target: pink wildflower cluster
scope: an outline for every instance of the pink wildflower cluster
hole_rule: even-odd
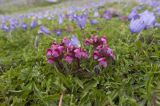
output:
[[[115,56],[112,50],[107,43],[107,41],[106,37],[97,38],[99,37],[97,36],[93,36],[89,39],[88,39],[85,41],[86,45],[92,45],[95,49],[93,54],[94,60],[97,60],[98,61],[100,66],[107,67],[108,64],[107,63],[108,59],[111,58],[115,60]]]
[[[108,65],[108,61],[110,58],[114,60],[115,60],[115,56],[112,50],[109,46],[107,42],[107,41],[106,37],[102,37],[100,38],[97,36],[93,36],[89,39],[87,39],[86,38],[85,43],[87,46],[84,47],[86,48],[82,48],[80,45],[80,43],[77,37],[73,36],[72,39],[64,38],[62,42],[60,43],[53,43],[49,49],[47,51],[47,58],[49,63],[52,64],[56,62],[59,63],[67,62],[69,64],[73,63],[74,61],[77,65],[79,70],[81,67],[82,60],[87,60],[88,63],[90,59],[91,60],[92,60],[91,58],[98,62],[101,67],[107,67]],[[93,48],[93,52],[91,52],[92,57],[88,56],[88,52],[86,50],[88,46],[92,46]]]
[[[87,59],[88,57],[88,56],[87,52],[83,48],[75,46],[76,45],[72,45],[71,40],[67,38],[64,38],[62,42],[60,44],[56,43],[53,43],[51,47],[51,49],[50,47],[47,51],[47,55],[48,61],[50,64],[53,64],[54,62],[58,62],[63,60],[64,59],[67,63],[71,64],[72,62],[77,61],[79,62],[81,59]]]

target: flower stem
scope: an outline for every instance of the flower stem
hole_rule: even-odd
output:
[[[63,96],[64,98],[64,92],[62,92],[60,96],[59,102],[58,106],[62,106]]]

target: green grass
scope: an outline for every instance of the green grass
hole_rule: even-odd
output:
[[[41,9],[50,8],[52,7],[53,9],[54,6],[59,4],[61,2],[54,3],[50,3],[44,2],[46,3],[39,3],[27,5],[20,5],[16,6],[4,7],[0,7],[0,14],[4,14],[3,15],[7,14],[11,14],[19,12],[24,12],[37,11]]]
[[[110,21],[106,21],[100,18],[100,23],[96,26],[92,26],[88,24],[86,29],[82,31],[73,23],[67,22],[63,25],[59,27],[57,21],[48,22],[44,19],[42,23],[49,23],[47,26],[51,29],[55,29],[58,27],[64,29],[63,35],[59,37],[53,34],[49,37],[44,35],[40,39],[38,50],[34,48],[35,39],[37,35],[37,29],[30,30],[24,31],[22,29],[18,29],[10,34],[8,33],[0,32],[0,73],[1,71],[0,80],[0,92],[1,90],[0,98],[0,102],[2,106],[8,106],[12,104],[14,106],[21,106],[25,105],[34,106],[57,106],[60,96],[61,92],[64,92],[63,106],[150,106],[158,101],[160,88],[159,83],[160,85],[160,42],[159,29],[151,29],[147,31],[143,31],[140,37],[136,42],[137,35],[135,34],[132,35],[129,30],[128,27],[129,22],[125,21],[126,22],[122,21],[117,18],[114,18]],[[89,78],[81,78],[70,75],[65,75],[57,71],[55,67],[47,63],[46,55],[46,51],[50,46],[53,40],[59,40],[66,36],[71,36],[71,34],[66,31],[67,25],[75,26],[73,33],[77,35],[81,41],[89,37],[93,34],[96,34],[100,36],[104,35],[108,38],[108,42],[116,54],[116,59],[115,63],[107,68],[102,70],[100,75],[94,75]]]

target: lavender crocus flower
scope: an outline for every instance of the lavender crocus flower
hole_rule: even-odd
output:
[[[78,26],[82,29],[84,29],[86,25],[87,20],[87,16],[83,15],[78,16],[76,18],[76,22]]]
[[[156,17],[154,13],[147,10],[146,11],[140,14],[140,17],[143,21],[145,25],[145,28],[148,29],[154,26],[156,22]]]
[[[158,28],[160,27],[160,23],[155,23],[155,27],[159,27]]]
[[[94,17],[99,17],[99,13],[97,9],[95,9],[94,12]]]
[[[55,32],[57,36],[61,36],[62,34],[62,30],[56,30]]]
[[[81,46],[80,43],[79,39],[74,35],[73,35],[69,44],[70,45],[77,47],[80,47]]]
[[[107,9],[104,13],[103,17],[108,20],[112,19],[112,12],[108,10]]]
[[[13,18],[13,19],[10,20],[10,30],[13,30],[17,28],[19,24],[18,20],[17,20]]]
[[[84,15],[87,16],[89,16],[89,12],[88,9],[85,9],[84,11]]]
[[[137,10],[135,9],[133,9],[131,13],[128,15],[128,19],[131,20],[133,19],[131,18],[137,18],[139,16]]]
[[[156,1],[151,1],[150,6],[152,7],[156,7],[160,6],[160,2]]]
[[[7,32],[11,31],[10,30],[10,29],[4,22],[1,26],[1,29]]]
[[[59,15],[58,20],[59,24],[63,24],[64,19],[63,15]]]
[[[32,29],[36,27],[38,24],[39,23],[35,20],[33,20],[30,25],[30,26]]]
[[[25,30],[27,30],[27,24],[23,22],[22,24],[22,28]]]
[[[45,26],[41,26],[40,29],[41,32],[47,34],[47,35],[51,34],[50,30],[46,27]]]
[[[95,19],[94,19],[89,22],[93,25],[98,24],[98,21]]]
[[[140,18],[138,19],[132,19],[129,27],[131,32],[134,33],[140,33],[143,29],[144,31],[145,25],[142,19]]]

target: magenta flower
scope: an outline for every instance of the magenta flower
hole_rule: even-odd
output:
[[[93,56],[95,60],[96,60],[101,57],[101,56],[97,50],[95,50]]]
[[[48,58],[48,63],[53,64],[55,62],[54,58]]]
[[[84,58],[86,59],[87,57],[88,59],[88,55],[86,51],[85,52],[82,48],[78,48],[74,50],[75,56],[75,57],[79,59]]]
[[[65,61],[70,64],[73,62],[73,57],[72,57],[68,55],[65,57]]]
[[[100,58],[99,60],[98,58],[99,65],[103,67],[107,67],[107,62],[106,58]]]
[[[68,46],[70,43],[70,39],[69,39],[66,37],[65,36],[62,42],[66,45]]]
[[[115,56],[111,48],[108,46],[106,37],[97,38],[99,37],[97,36],[92,36],[91,39],[87,39],[85,43],[88,45],[93,45],[93,46],[95,49],[93,55],[94,60],[98,61],[100,66],[105,67],[107,67],[107,59],[112,58],[114,60],[115,60]]]
[[[52,51],[53,50],[49,49],[47,51],[47,57],[51,57],[52,55]]]
[[[61,58],[63,54],[64,51],[64,46],[62,45],[54,43],[52,45],[50,49],[47,50],[47,58],[48,58],[48,61],[53,61],[53,60],[55,61]],[[52,63],[52,62],[49,62]],[[54,63],[54,62],[53,63]]]
[[[87,39],[85,42],[86,45],[92,45],[96,47],[101,44],[106,44],[107,42],[107,41],[106,37],[103,37],[99,39],[98,36],[92,36],[91,39]]]
[[[64,70],[66,70],[65,69],[64,65],[63,67],[64,61],[69,64],[67,64],[67,66],[73,63],[74,63],[74,67],[75,68],[71,67],[71,70],[83,70],[84,66],[83,68],[81,67],[82,61],[83,60],[87,60],[88,63],[90,58],[92,61],[93,59],[97,62],[91,62],[95,65],[95,63],[96,63],[100,64],[98,65],[104,68],[108,66],[108,59],[110,59],[115,60],[115,56],[111,48],[108,46],[106,37],[100,37],[100,38],[97,36],[93,36],[89,39],[87,39],[85,43],[88,45],[87,48],[89,45],[94,49],[89,52],[93,53],[91,57],[89,55],[85,48],[83,48],[79,46],[80,42],[76,36],[72,36],[71,40],[65,37],[61,43],[60,44],[56,43],[53,43],[49,49],[48,48],[46,56],[47,54],[48,63],[52,64],[54,63],[58,63],[56,64],[55,64],[59,69]]]
[[[101,40],[101,41],[103,44],[107,44],[107,40],[106,37],[102,37]]]

